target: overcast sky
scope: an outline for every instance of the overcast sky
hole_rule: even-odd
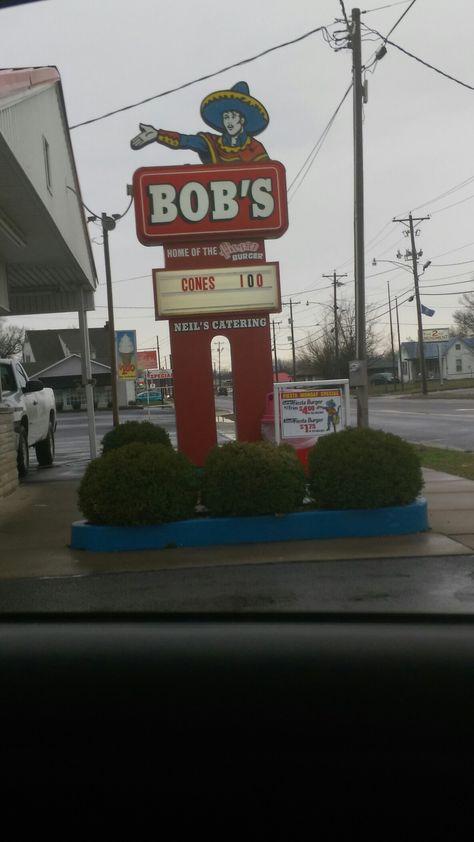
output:
[[[391,222],[395,215],[432,216],[420,226],[417,247],[432,264],[421,277],[421,302],[437,311],[432,318],[424,317],[424,327],[450,326],[462,291],[474,290],[474,91],[446,78],[390,45],[384,59],[372,63],[381,38],[364,28],[363,54],[369,95],[364,124],[366,302],[377,307],[377,329],[385,345],[389,332],[386,281],[401,303],[409,297],[413,275],[386,262],[372,267],[372,259],[393,260],[410,245],[401,225]],[[141,101],[248,58],[325,25],[330,35],[344,29],[340,0],[242,0],[230,6],[210,0],[170,2],[155,0],[47,0],[0,11],[0,46],[2,67],[56,65],[61,74],[70,126]],[[171,151],[155,144],[133,153],[129,143],[142,121],[160,128],[192,133],[206,129],[198,113],[203,96],[245,80],[254,96],[263,102],[270,114],[270,125],[260,137],[271,157],[285,165],[290,186],[326,128],[351,81],[351,53],[348,49],[335,50],[320,32],[206,81],[70,131],[84,201],[94,212],[123,213],[129,201],[125,189],[137,167],[200,162],[193,152]],[[353,299],[353,176],[352,97],[349,93],[309,170],[304,169],[289,193],[289,231],[280,239],[267,242],[267,260],[279,260],[283,300],[293,299],[297,347],[303,347],[309,334],[317,336],[332,294],[323,273],[348,273],[338,294]],[[154,321],[151,270],[164,265],[162,247],[143,247],[137,240],[132,209],[110,236],[116,329],[137,329],[139,349],[154,347],[159,334],[162,359],[169,354],[168,323]],[[471,0],[417,0],[390,37],[398,46],[473,87],[472,37],[474,12]],[[364,26],[386,35],[410,4],[383,0],[366,0],[362,17]],[[89,326],[102,326],[107,318],[104,263],[100,229],[89,225],[99,280],[95,312],[89,314]],[[76,314],[11,318],[30,328],[76,326]],[[416,304],[407,302],[400,306],[401,339],[416,338]],[[276,320],[279,356],[290,357],[287,306]],[[353,5],[345,3],[348,16]]]

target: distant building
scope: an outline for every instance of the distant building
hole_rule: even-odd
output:
[[[45,386],[49,386],[54,389],[58,410],[84,409],[86,405],[85,390],[82,385],[81,342],[81,334],[79,329],[60,329],[58,330],[30,330],[26,332],[26,339],[23,351],[23,364],[29,376],[41,379]],[[94,383],[94,403],[97,408],[106,408],[112,406],[111,377],[108,328],[89,328],[88,332],[91,361],[91,372]],[[135,399],[135,381],[122,381],[118,380],[118,406],[126,406]]]
[[[278,372],[275,378],[275,374],[274,377],[275,382],[290,382],[293,380],[292,376],[291,376],[285,372]]]
[[[440,371],[443,380],[459,380],[474,377],[474,337],[454,337],[448,340],[437,342],[424,342],[423,347],[425,362],[427,379],[440,379]],[[401,344],[401,362],[403,378],[406,382],[414,382],[419,381],[421,375],[419,361],[418,342],[410,341]]]

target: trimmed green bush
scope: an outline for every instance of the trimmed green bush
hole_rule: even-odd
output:
[[[368,509],[413,503],[423,486],[423,480],[419,458],[413,447],[398,436],[377,430],[362,428],[349,428],[340,432],[322,437],[308,453],[309,489],[316,507],[326,509]]]
[[[134,442],[138,442],[152,444],[161,444],[171,448],[172,446],[170,438],[167,431],[163,428],[148,421],[129,421],[119,425],[105,434],[102,440],[102,453],[104,454],[112,450]]]
[[[241,516],[283,513],[293,511],[301,505],[305,494],[306,480],[304,470],[293,449],[286,445],[278,446],[269,442],[255,442],[251,443],[231,442],[221,447],[216,447],[208,454],[201,479],[201,500],[213,516]]]
[[[79,507],[86,519],[94,524],[127,526],[150,525],[190,518],[195,515],[198,485],[196,470],[186,456],[163,444],[132,443],[112,450],[91,462],[88,466],[79,487]]]

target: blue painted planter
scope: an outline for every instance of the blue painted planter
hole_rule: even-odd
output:
[[[71,548],[102,552],[160,549],[171,546],[183,547],[344,538],[351,537],[367,537],[410,534],[425,531],[429,528],[427,506],[425,498],[419,498],[411,505],[365,510],[339,510],[333,511],[311,510],[278,516],[228,517],[204,517],[152,526],[136,527],[99,526],[80,521],[73,523],[71,530]]]

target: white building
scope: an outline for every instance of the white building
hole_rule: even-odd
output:
[[[97,279],[70,138],[64,98],[59,72],[54,66],[0,70],[0,315],[10,316],[78,311],[82,340],[82,378],[88,393],[88,406],[93,419],[93,406],[87,328],[87,311],[94,309],[94,295]]]
[[[474,337],[454,337],[448,340],[437,342],[424,342],[423,346],[427,379],[439,379],[441,371],[442,380],[459,380],[474,377]],[[420,381],[420,368],[417,342],[412,341],[401,344],[401,360],[403,377],[406,382]]]

